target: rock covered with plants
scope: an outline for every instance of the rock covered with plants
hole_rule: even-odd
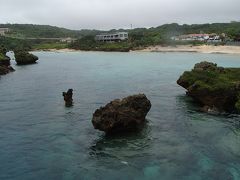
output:
[[[144,124],[145,120],[145,118],[151,107],[151,103],[144,94],[139,94],[137,95],[129,96],[121,100],[119,99],[114,100],[107,104],[107,105],[96,110],[93,115],[92,122],[95,129],[98,129],[107,133],[125,132],[128,131],[136,130]]]
[[[30,53],[25,50],[15,50],[14,52],[15,56],[15,60],[18,65],[35,64],[38,59],[38,57]]]
[[[191,97],[202,105],[202,110],[209,112],[217,112],[240,113],[240,68],[226,68],[220,67],[213,63],[204,61],[205,62],[197,63],[191,71],[185,71],[180,77],[177,81],[178,84],[187,90],[187,95]]]
[[[15,70],[11,67],[10,62],[10,58],[6,55],[7,51],[6,48],[2,47],[0,47],[0,75],[3,75],[13,71]]]

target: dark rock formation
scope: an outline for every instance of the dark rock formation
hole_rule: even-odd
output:
[[[32,54],[31,54],[24,50],[16,50],[18,51],[14,51],[15,57],[15,61],[16,61],[18,65],[23,65],[36,63],[36,62],[38,59],[38,57]]]
[[[151,107],[151,103],[150,102],[144,94],[137,94],[139,95],[135,95],[124,98],[121,100],[117,99],[107,104],[106,106],[96,110],[93,115],[92,122],[95,129],[98,129],[107,133],[123,132],[128,131],[135,130],[139,128],[139,126],[143,125],[145,121],[145,118]]]
[[[11,67],[10,63],[10,59],[7,55],[6,57],[6,52],[7,52],[5,48],[1,47],[0,48],[0,75],[4,75],[10,72],[14,71],[15,70]]]
[[[219,67],[215,64],[206,61],[196,64],[193,70],[184,72],[182,76],[178,79],[177,83],[181,86],[187,90],[187,94],[197,101],[203,106],[202,110],[208,112],[230,112],[228,113],[236,112],[240,112],[240,68],[227,68]]]
[[[65,100],[65,106],[67,107],[71,107],[73,105],[73,101],[72,97],[73,93],[73,89],[68,89],[68,91],[67,92],[63,92],[64,102]]]
[[[15,71],[11,66],[0,66],[0,75],[4,75],[9,73]]]

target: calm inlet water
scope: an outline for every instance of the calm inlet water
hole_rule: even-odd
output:
[[[43,52],[34,52],[40,59],[39,64],[24,66],[13,66],[17,71],[0,78],[0,180],[12,179],[25,180],[61,179],[72,180],[107,180],[111,179],[130,180],[166,179],[189,180],[213,179],[224,180],[240,180],[240,117],[236,115],[222,116],[214,116],[199,112],[197,106],[192,100],[185,96],[185,90],[177,85],[176,81],[183,71],[191,69],[196,62],[207,59],[217,63],[222,66],[235,67],[240,67],[240,56],[216,54],[178,53],[119,53],[85,52],[57,53]],[[141,132],[111,137],[107,137],[101,132],[94,129],[91,123],[92,113],[99,107],[116,98],[120,98],[137,93],[145,93],[152,103],[152,107],[147,117],[148,122]],[[69,88],[74,88],[74,107],[65,109],[62,92]]]

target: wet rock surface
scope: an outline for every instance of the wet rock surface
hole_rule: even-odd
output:
[[[134,95],[121,99],[123,100],[117,99],[112,101],[105,106],[98,109],[94,112],[92,120],[92,125],[93,123],[94,128],[105,132],[108,133],[124,132],[128,131],[137,130],[140,126],[144,124],[146,116],[149,111],[151,107],[151,103],[144,94],[139,94],[138,95]]]

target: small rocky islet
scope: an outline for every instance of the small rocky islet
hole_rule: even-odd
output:
[[[23,50],[17,50],[15,51],[14,52],[15,56],[15,60],[18,66],[19,65],[23,65],[32,64],[36,63],[36,62],[38,59],[38,57],[32,54],[27,51]]]
[[[186,94],[191,97],[201,105],[204,112],[215,113],[240,113],[240,68],[226,68],[220,67],[213,63],[205,61],[202,62],[197,63],[191,71],[185,71],[180,77],[177,81],[177,85],[178,84],[187,90]]]
[[[142,127],[146,121],[146,116],[149,111],[151,107],[151,103],[148,99],[145,94],[136,94],[138,95],[134,95],[126,97],[122,99],[117,99],[112,101],[103,107],[101,107],[94,112],[92,120],[92,123],[95,129],[97,129],[103,131],[108,134],[124,132],[130,131],[134,131]]]
[[[19,65],[24,65],[36,63],[36,62],[38,59],[38,57],[32,54],[25,50],[14,50],[15,60],[18,66]],[[2,46],[1,48],[0,46],[0,75],[4,75],[9,73],[15,71],[13,67],[12,67],[10,62],[11,58],[6,55],[7,53],[7,49]]]

